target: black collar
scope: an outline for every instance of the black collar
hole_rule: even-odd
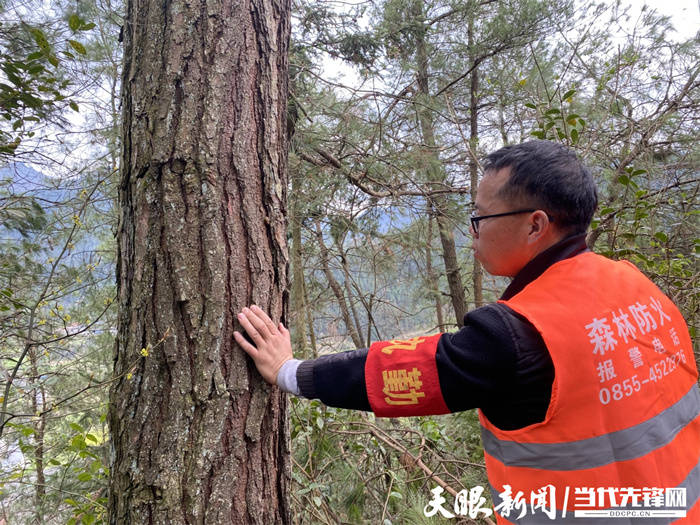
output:
[[[507,288],[501,297],[501,301],[510,299],[525,288],[528,284],[536,279],[548,268],[553,264],[560,261],[574,256],[589,250],[586,244],[586,234],[582,233],[568,237],[560,241],[539,254],[526,264],[516,276]]]

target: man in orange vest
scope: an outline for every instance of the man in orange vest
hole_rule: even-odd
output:
[[[338,407],[367,410],[386,417],[436,414],[479,408],[487,470],[499,523],[585,522],[577,517],[639,517],[652,510],[656,520],[641,523],[700,523],[700,395],[698,375],[687,326],[675,305],[631,263],[608,260],[589,251],[584,239],[597,205],[597,193],[591,174],[567,147],[546,141],[532,141],[502,148],[487,157],[471,220],[474,255],[490,274],[514,278],[499,301],[466,314],[463,328],[455,333],[373,343],[369,349],[341,353],[306,361],[293,359],[288,330],[254,306],[239,313],[239,321],[254,345],[236,331],[235,341],[253,358],[262,377],[286,391]],[[537,499],[546,496],[557,502],[555,508],[513,506],[516,497]]]

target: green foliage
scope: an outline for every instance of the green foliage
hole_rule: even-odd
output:
[[[0,386],[0,517],[16,523],[105,523],[108,437],[103,416],[111,371],[114,283],[114,241],[110,229],[116,222],[111,205],[115,200],[113,181],[118,145],[114,126],[108,123],[113,112],[102,107],[103,101],[85,100],[86,86],[109,85],[104,79],[105,72],[118,79],[117,68],[104,67],[111,49],[118,49],[118,15],[111,10],[110,18],[96,16],[99,8],[83,1],[61,14],[62,6],[55,4],[55,11],[3,3],[3,20],[0,28],[0,143],[0,362],[4,376]],[[114,147],[111,154],[92,146],[88,160],[76,157],[73,138]],[[66,116],[78,110],[88,125],[100,125],[98,130],[81,129]]]
[[[103,513],[107,469],[104,422],[94,408],[104,409],[108,372],[111,336],[103,330],[113,322],[107,312],[114,293],[113,286],[105,283],[111,272],[111,265],[102,261],[95,251],[86,249],[95,240],[87,229],[96,218],[93,201],[84,190],[74,196],[63,193],[65,200],[49,208],[41,207],[40,219],[5,223],[0,230],[3,237],[0,264],[0,315],[0,362],[11,381],[2,383],[0,430],[6,449],[16,461],[0,470],[0,482],[7,488],[0,498],[5,506],[10,506],[19,523],[27,515],[61,514],[69,511],[68,498],[77,503],[71,511],[78,522],[97,523]],[[8,195],[7,202],[14,200],[17,208],[24,202],[46,202],[46,189],[25,190],[21,200]],[[23,240],[18,246],[12,243],[18,238]],[[33,495],[28,491],[37,481]]]
[[[372,68],[373,64],[379,53],[380,46],[372,32],[364,30],[361,26],[361,20],[365,15],[367,8],[366,4],[347,5],[340,9],[334,10],[327,4],[316,2],[301,2],[296,5],[295,41],[293,45],[297,53],[301,48],[306,53],[316,55],[323,52],[366,70]]]
[[[16,195],[11,195],[8,191],[8,187],[9,181],[0,181],[0,221],[7,230],[13,230],[18,232],[22,237],[27,238],[31,232],[39,232],[46,226],[47,220],[45,211],[36,199],[30,196]],[[0,261],[2,261],[2,255],[0,255]]]
[[[66,456],[70,457],[70,467],[65,465],[66,469],[70,468],[70,477],[75,479],[79,482],[72,497],[65,498],[64,502],[72,508],[72,516],[65,522],[69,525],[84,524],[106,523],[107,500],[105,488],[109,472],[106,462],[104,447],[104,437],[100,439],[77,423],[70,423],[70,428],[75,434],[67,436],[70,440],[66,449]],[[60,460],[56,459],[52,463],[57,466],[61,465]],[[104,422],[104,414],[101,421]]]
[[[535,110],[537,117],[537,128],[531,132],[531,135],[539,139],[566,143],[569,146],[575,146],[578,142],[581,135],[585,131],[586,121],[571,109],[573,102],[573,98],[576,93],[576,89],[571,89],[562,95],[556,107],[547,102],[538,104],[530,102],[524,104],[525,107]]]
[[[450,480],[450,485],[457,491],[486,483],[483,465],[483,451],[480,444],[478,419],[474,411],[441,417],[402,418],[398,420],[382,420],[360,413],[325,407],[318,402],[292,398],[292,438],[294,463],[292,497],[295,515],[300,523],[436,523],[423,517],[423,508],[431,496],[429,490],[437,484],[431,475]]]
[[[13,156],[24,137],[34,137],[35,133],[32,129],[32,125],[41,123],[54,114],[67,104],[77,112],[77,102],[68,100],[66,94],[71,83],[62,64],[64,60],[73,61],[77,58],[69,49],[76,51],[80,55],[85,55],[87,51],[82,43],[74,39],[65,39],[66,48],[59,52],[52,40],[54,35],[48,35],[39,24],[22,21],[13,24],[5,22],[0,24],[0,42],[0,68],[6,81],[0,81],[0,117],[6,121],[6,125],[0,124],[0,160]],[[74,34],[91,29],[96,25],[85,21],[75,14],[69,18],[69,28]]]

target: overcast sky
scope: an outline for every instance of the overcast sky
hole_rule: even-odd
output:
[[[679,34],[675,36],[680,40],[689,38],[695,35],[700,28],[700,0],[628,0],[633,7],[638,12],[642,5],[646,3],[650,7],[656,9],[660,13],[671,17],[673,25]]]

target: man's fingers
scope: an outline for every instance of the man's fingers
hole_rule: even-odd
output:
[[[277,329],[275,325],[268,315],[260,308],[256,305],[251,305],[250,309],[264,324],[270,334],[277,334]]]
[[[237,344],[254,360],[256,368],[265,380],[271,384],[276,384],[277,375],[284,362],[293,357],[291,350],[289,338],[289,331],[280,323],[275,325],[269,316],[258,307],[254,305],[249,308],[245,308],[237,316],[243,330],[234,332],[234,338]],[[248,337],[243,336],[247,333]]]
[[[264,339],[268,338],[271,333],[265,321],[259,314],[262,313],[258,308],[258,314],[252,310],[248,308],[243,308],[243,314],[251,324],[258,332],[261,336]]]
[[[234,337],[236,341],[243,350],[253,357],[257,356],[258,352],[259,352],[257,348],[246,340],[242,334],[234,330]]]
[[[239,313],[238,318],[242,326],[257,346],[264,342],[264,338],[259,331],[254,325],[251,321],[251,317],[255,316],[248,317],[245,313]],[[259,323],[262,321],[256,321]]]

